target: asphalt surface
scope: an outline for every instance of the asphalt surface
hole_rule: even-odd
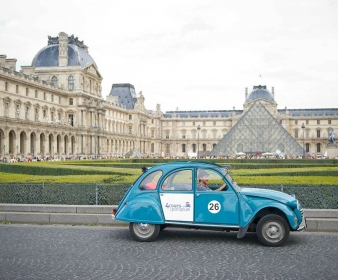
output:
[[[338,279],[338,233],[316,233],[304,232],[292,233],[284,246],[276,248],[262,246],[254,234],[249,234],[243,239],[237,239],[235,233],[173,229],[164,229],[154,242],[146,243],[137,242],[132,240],[127,227],[54,226],[16,225],[0,225],[0,279],[334,279]]]

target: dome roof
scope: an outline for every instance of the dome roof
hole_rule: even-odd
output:
[[[44,67],[59,66],[59,46],[58,37],[55,38],[49,37],[48,46],[47,46],[40,50],[34,58],[32,62],[32,66],[37,67]],[[83,43],[79,41],[73,36],[68,37],[68,66],[84,66],[92,64],[96,63],[86,50],[87,48]]]
[[[274,97],[266,88],[266,86],[262,86],[261,85],[257,86],[254,86],[252,91],[248,96],[246,99],[246,102],[255,101],[253,100],[259,99],[263,99],[269,101],[274,101]]]

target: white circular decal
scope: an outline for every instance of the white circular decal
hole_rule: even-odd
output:
[[[218,213],[221,209],[221,205],[218,201],[214,200],[212,201],[210,201],[208,205],[208,208],[209,212],[212,212],[210,213],[214,214]]]

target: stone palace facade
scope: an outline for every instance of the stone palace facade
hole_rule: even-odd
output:
[[[48,37],[48,45],[37,53],[30,66],[22,66],[20,72],[16,70],[16,59],[10,59],[5,55],[0,55],[0,158],[27,157],[112,157],[123,156],[134,147],[146,156],[154,157],[159,156],[174,157],[195,156],[206,157],[235,126],[257,101],[261,104],[302,148],[308,154],[316,156],[323,154],[330,143],[328,139],[329,131],[338,131],[338,108],[320,109],[278,109],[273,88],[269,91],[265,86],[254,86],[252,91],[245,90],[245,102],[242,110],[236,110],[176,111],[162,112],[159,103],[154,110],[147,110],[144,105],[144,97],[142,93],[136,94],[134,86],[130,84],[113,84],[111,91],[105,100],[102,96],[101,84],[102,77],[94,60],[89,54],[87,46],[77,38],[62,32],[56,37]],[[268,152],[263,148],[247,151],[245,147],[232,142],[232,152],[257,153]]]

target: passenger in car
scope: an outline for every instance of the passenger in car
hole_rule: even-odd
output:
[[[208,187],[208,179],[209,175],[206,171],[202,170],[199,170],[198,174],[198,178],[199,182],[196,187],[198,191],[214,191]],[[225,182],[222,186],[215,190],[216,191],[220,191],[227,188]]]

